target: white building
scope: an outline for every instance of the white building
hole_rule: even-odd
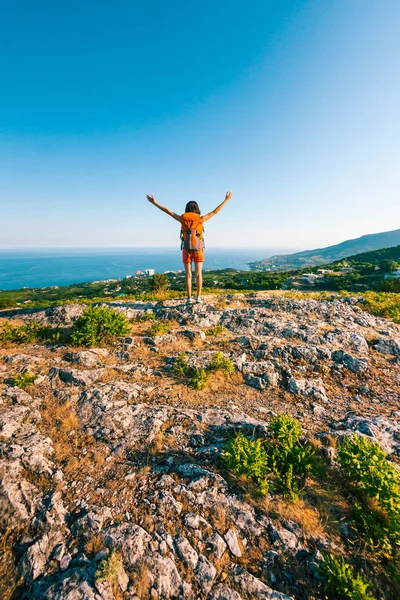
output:
[[[153,276],[155,274],[155,270],[153,269],[146,269],[145,268],[144,273],[147,277]]]

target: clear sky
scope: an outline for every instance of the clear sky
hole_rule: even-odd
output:
[[[167,246],[178,245],[178,224],[145,201],[147,192],[176,212],[183,212],[186,201],[196,199],[204,213],[214,208],[232,187],[233,198],[224,211],[207,225],[207,245],[313,248],[361,235],[400,228],[400,1],[394,0],[157,0],[150,2],[131,0],[2,0],[0,23],[0,247],[56,246]]]

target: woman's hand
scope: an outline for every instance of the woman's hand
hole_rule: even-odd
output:
[[[151,204],[155,204],[155,199],[153,195],[147,195],[147,199]]]
[[[225,199],[225,201],[229,200],[232,196],[232,191],[228,191],[226,194]]]

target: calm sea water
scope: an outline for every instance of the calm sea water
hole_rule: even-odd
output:
[[[112,278],[119,278],[134,274],[138,270],[151,268],[158,272],[182,269],[180,250],[173,248],[139,248],[99,249],[88,248],[84,249],[0,250],[0,290],[18,289],[24,287],[35,288],[56,285],[67,285],[80,282],[87,282]],[[290,251],[289,249],[265,248],[217,249],[207,248],[204,269],[219,269],[223,268],[248,269],[247,262],[261,259],[275,254]]]

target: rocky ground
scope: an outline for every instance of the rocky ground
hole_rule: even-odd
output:
[[[317,565],[323,551],[342,553],[369,572],[376,585],[376,597],[397,599],[400,593],[359,544],[349,523],[348,497],[335,462],[335,440],[351,432],[377,440],[395,462],[400,458],[400,326],[362,311],[353,297],[326,301],[287,298],[266,293],[207,298],[204,304],[187,307],[176,301],[111,305],[132,319],[132,333],[116,345],[86,350],[60,344],[17,345],[0,348],[0,516],[3,534],[0,561],[0,596],[6,598],[112,600],[144,598],[207,598],[211,600],[324,598]],[[221,457],[228,436],[235,432],[267,432],[270,417],[286,411],[301,421],[304,433],[326,461],[326,474],[309,480],[300,501],[292,503],[273,493],[261,498],[253,484],[228,472]],[[173,372],[177,354],[184,351],[190,364],[207,368],[217,350],[235,363],[234,374],[212,373],[204,390],[194,390]],[[86,307],[78,304],[34,311],[23,310],[0,313],[1,321],[21,322],[32,319],[67,331]],[[158,320],[171,320],[170,332],[155,337],[147,334],[151,322],[139,319],[152,312]],[[36,374],[36,382],[25,391],[12,386],[13,376],[24,371]],[[118,556],[111,578],[99,579],[99,565],[106,556]],[[219,323],[226,329],[214,336],[205,333]]]

